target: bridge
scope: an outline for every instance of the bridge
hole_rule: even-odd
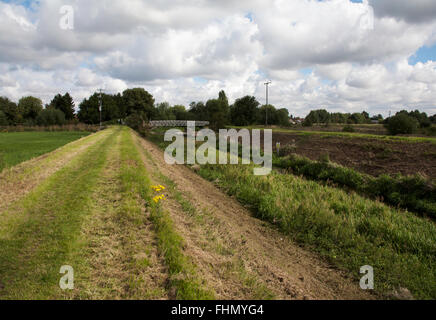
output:
[[[196,121],[176,120],[156,120],[154,121],[150,121],[149,124],[152,127],[187,127],[189,121],[190,122],[194,122],[196,127],[204,127],[209,125],[210,123],[207,121]]]

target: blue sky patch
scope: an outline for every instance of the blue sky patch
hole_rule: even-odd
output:
[[[425,63],[429,61],[436,61],[436,45],[434,45],[430,47],[426,46],[421,47],[416,53],[409,58],[409,64],[414,65],[419,62]]]

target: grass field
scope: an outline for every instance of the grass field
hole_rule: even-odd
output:
[[[22,162],[52,151],[64,145],[88,135],[88,132],[12,132],[8,133],[0,133],[0,172],[5,168],[13,166]]]

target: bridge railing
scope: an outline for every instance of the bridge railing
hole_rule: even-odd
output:
[[[195,121],[175,120],[153,120],[155,121],[150,121],[149,124],[152,127],[186,127],[188,124],[188,122],[195,122],[195,126],[197,127],[201,127],[208,126],[210,123],[207,121]]]

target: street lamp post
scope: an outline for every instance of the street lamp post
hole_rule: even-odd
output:
[[[268,126],[268,106],[269,100],[268,102],[269,89],[269,85],[273,82],[269,80],[270,81],[268,81],[264,84],[266,87],[266,109],[265,107],[266,115],[266,126]]]
[[[100,122],[100,131],[102,128],[102,91],[104,90],[100,89],[99,90],[99,106]]]

